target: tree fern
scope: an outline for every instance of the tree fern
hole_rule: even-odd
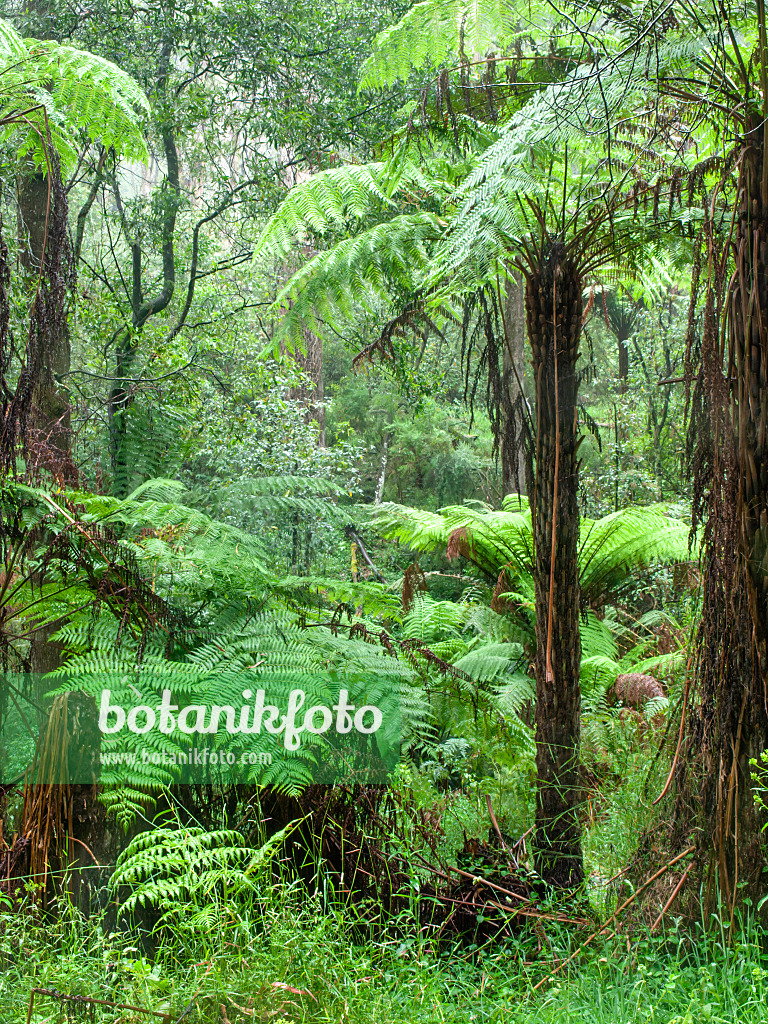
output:
[[[149,105],[145,95],[132,78],[111,62],[90,53],[50,41],[23,40],[6,21],[0,24],[0,125],[6,137],[15,139],[19,155],[27,157],[30,153],[39,165],[46,165],[45,150],[49,133],[63,163],[70,166],[77,160],[78,132],[132,159],[147,160],[147,152],[137,111],[147,113]]]
[[[371,522],[381,536],[399,541],[414,550],[428,552],[442,550],[452,557],[461,555],[495,582],[503,571],[508,571],[529,593],[533,559],[533,537],[529,510],[517,495],[507,497],[503,511],[494,511],[482,504],[446,507],[435,514],[394,504],[383,504],[371,510]],[[696,556],[696,548],[689,549],[690,530],[687,525],[670,517],[666,505],[621,510],[600,520],[581,519],[579,554],[581,589],[584,599],[596,606],[604,604],[608,595],[627,582],[633,575],[655,562],[670,564],[689,561]]]

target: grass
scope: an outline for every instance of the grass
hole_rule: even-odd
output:
[[[596,943],[538,990],[533,987],[577,947],[586,935],[551,923],[485,949],[437,947],[417,926],[418,908],[415,904],[385,935],[362,926],[359,908],[341,906],[332,896],[310,896],[297,884],[275,882],[267,865],[253,888],[211,881],[184,868],[184,858],[174,863],[183,884],[166,887],[157,909],[167,913],[168,928],[151,939],[136,928],[113,930],[114,911],[86,919],[68,904],[43,922],[30,909],[14,912],[0,904],[0,1023],[24,1024],[30,989],[38,986],[171,1012],[172,1022],[188,1007],[183,1024],[245,1024],[249,1022],[306,1022],[310,1024],[551,1024],[572,1021],[582,1024],[696,1024],[700,1021],[747,1024],[768,1021],[768,938],[748,919],[731,943],[726,930],[704,934],[676,928],[673,917],[665,919],[666,934],[652,937],[640,932]],[[615,907],[603,881],[633,856],[640,834],[654,818],[653,797],[661,785],[660,769],[647,781],[650,745],[629,726],[610,720],[600,733],[593,731],[589,757],[605,777],[590,807],[584,840],[590,910],[598,921]],[[159,832],[144,867],[150,882],[157,881],[157,864],[167,863]],[[44,999],[31,1024],[57,1022],[58,1005]],[[94,1024],[133,1024],[149,1018],[98,1013]]]
[[[191,870],[190,849],[175,859],[164,850],[162,831],[157,831],[133,879],[146,878],[152,888],[162,876],[168,884],[152,898],[169,925],[152,938],[135,927],[114,929],[114,908],[88,920],[67,904],[44,922],[30,909],[14,912],[0,904],[0,1024],[25,1024],[30,989],[38,986],[171,1012],[172,1022],[187,1008],[183,1024],[244,1024],[258,1022],[325,1024],[609,1024],[756,1024],[768,1021],[768,938],[748,917],[731,939],[727,927],[704,932],[666,916],[663,935],[651,936],[639,929],[594,944],[536,991],[535,986],[585,938],[585,933],[550,922],[486,949],[436,946],[417,925],[419,896],[386,933],[365,927],[359,908],[344,906],[330,894],[309,896],[298,883],[276,882],[268,859],[251,884],[206,861],[210,876]],[[609,716],[592,724],[584,757],[596,781],[585,817],[584,848],[590,913],[599,921],[615,908],[616,894],[604,881],[634,858],[640,837],[660,813],[651,803],[663,783],[663,767],[652,758],[660,736]],[[487,826],[485,798],[480,790],[452,798],[457,833],[445,836],[456,846],[465,834],[480,835]],[[44,999],[30,1024],[57,1023],[58,1005]],[[147,1017],[98,1013],[93,1024],[136,1024]],[[500,816],[520,809],[500,791],[493,797]]]
[[[150,956],[129,932],[109,933],[101,920],[87,920],[67,907],[55,921],[37,922],[33,915],[6,912],[0,918],[0,1019],[6,1024],[25,1022],[30,988],[40,986],[173,1012],[173,1021],[190,1002],[194,1003],[184,1019],[189,1024],[243,1024],[247,1021],[308,1022],[315,1024],[486,1024],[538,1024],[573,1021],[582,1024],[697,1024],[702,1021],[751,1024],[768,1020],[768,958],[765,935],[748,920],[730,945],[725,929],[696,937],[674,929],[661,937],[623,936],[594,950],[536,993],[532,988],[556,958],[566,955],[577,939],[571,931],[549,929],[542,949],[533,933],[483,952],[460,947],[435,951],[404,918],[395,937],[359,939],[352,913],[301,897],[298,889],[274,886],[258,900],[231,913],[224,907],[216,924],[203,930],[184,929],[165,936]],[[42,1001],[34,1024],[56,1020],[54,1003]],[[127,1024],[141,1019],[128,1015],[118,1019]],[[116,1021],[116,1016],[101,1015],[96,1021]]]

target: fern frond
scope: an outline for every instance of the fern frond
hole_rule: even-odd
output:
[[[399,541],[418,551],[430,552],[443,549],[450,555],[460,554],[476,565],[495,581],[504,569],[524,581],[527,593],[532,591],[533,539],[528,505],[518,496],[507,496],[501,513],[484,506],[450,506],[433,513],[394,504],[383,504],[371,509],[371,523],[381,536]],[[687,562],[696,557],[696,548],[689,549],[689,526],[669,516],[667,505],[623,509],[597,521],[585,519],[581,520],[579,550],[580,582],[584,599],[597,606],[633,576],[655,562],[668,565]]]
[[[318,254],[296,273],[277,297],[275,307],[284,313],[274,345],[278,346],[281,338],[298,335],[304,325],[322,336],[328,325],[339,328],[361,310],[374,315],[390,307],[395,289],[410,295],[416,291],[431,269],[431,248],[442,233],[443,225],[436,215],[423,212],[396,216],[339,242],[329,250]]]
[[[64,165],[71,163],[74,155],[73,137],[82,130],[90,139],[131,159],[146,160],[148,156],[139,118],[149,111],[149,103],[143,92],[131,77],[114,64],[91,53],[51,41],[23,40],[6,21],[0,24],[0,124],[5,134],[20,136],[19,153],[29,158],[30,154],[41,167],[45,165],[45,148],[48,128]]]
[[[351,220],[365,218],[374,209],[396,209],[396,205],[387,193],[388,189],[385,179],[388,165],[383,162],[373,162],[362,165],[349,165],[320,172],[293,187],[269,221],[256,242],[254,260],[264,256],[281,258],[291,251],[297,242],[306,237],[307,231],[322,232],[330,226],[346,227]]]
[[[625,583],[629,577],[655,563],[670,565],[695,560],[699,554],[696,544],[690,547],[690,529],[685,523],[670,517],[666,505],[634,507],[621,510],[596,521],[583,520],[581,525],[579,559],[581,592],[589,602],[596,605]]]
[[[174,921],[178,927],[189,914],[190,907],[201,907],[212,901],[222,901],[234,910],[241,893],[253,890],[255,877],[271,862],[293,827],[292,822],[257,848],[248,847],[239,833],[231,830],[207,831],[199,827],[164,826],[139,834],[118,857],[110,883],[111,891],[116,895],[128,888],[129,894],[120,903],[120,912],[130,914],[141,907],[162,909],[161,925]]]
[[[395,25],[381,32],[374,40],[371,54],[362,67],[360,88],[380,89],[407,78],[412,71],[427,66],[438,67],[449,57],[458,58],[462,52],[469,60],[493,52],[504,52],[513,42],[534,34],[545,35],[553,21],[551,11],[546,5],[534,2],[521,5],[509,0],[421,0]]]

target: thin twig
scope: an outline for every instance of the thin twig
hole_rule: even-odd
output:
[[[669,898],[651,927],[650,932],[654,933],[682,887],[687,877],[694,865],[692,862],[686,869],[678,882]]]
[[[597,937],[631,904],[636,900],[638,896],[658,878],[664,874],[676,863],[695,850],[695,846],[690,846],[667,863],[655,873],[644,883],[595,931],[565,960],[545,976],[535,985],[533,990],[536,991],[561,970],[576,958],[579,953]]]

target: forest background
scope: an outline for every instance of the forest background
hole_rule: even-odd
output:
[[[767,361],[768,59],[764,5],[615,5],[485,2],[150,2],[4,5],[0,78],[3,177],[0,261],[0,368],[3,392],[1,620],[6,716],[26,701],[45,729],[14,750],[2,789],[3,1006],[13,1021],[34,985],[200,1019],[563,1020],[764,1019],[762,752],[768,747],[765,434]],[[277,689],[299,683],[320,696],[340,680],[398,690],[402,714],[401,765],[387,787],[313,785],[313,757],[280,757],[241,780],[188,788],[165,769],[124,772],[87,785],[24,780],[24,768],[76,760],[87,701],[105,683],[227,702],[255,675]]]

